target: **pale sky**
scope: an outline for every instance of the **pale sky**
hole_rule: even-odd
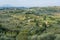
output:
[[[10,5],[20,7],[22,6],[27,7],[33,7],[38,6],[36,7],[43,6],[60,6],[60,0],[0,0],[0,6],[6,5]]]

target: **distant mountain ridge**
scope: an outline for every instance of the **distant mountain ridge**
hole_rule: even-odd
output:
[[[1,7],[14,7],[11,5],[8,4],[0,6]]]

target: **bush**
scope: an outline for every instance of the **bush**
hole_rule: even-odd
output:
[[[21,32],[17,35],[16,40],[27,40],[28,39],[27,34],[28,33]]]
[[[55,40],[60,40],[60,34],[58,34],[57,33],[56,38]]]
[[[38,36],[38,40],[54,40],[55,39],[55,35],[50,33],[46,33]]]

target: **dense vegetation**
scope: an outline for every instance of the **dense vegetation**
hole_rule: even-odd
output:
[[[40,7],[42,8],[38,7],[26,8],[17,8],[13,7],[15,8],[0,8],[0,40],[60,40],[60,7]]]

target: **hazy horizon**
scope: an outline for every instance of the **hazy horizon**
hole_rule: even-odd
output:
[[[7,6],[20,7],[40,7],[53,6],[60,6],[60,0],[0,0],[0,7],[3,6]]]

